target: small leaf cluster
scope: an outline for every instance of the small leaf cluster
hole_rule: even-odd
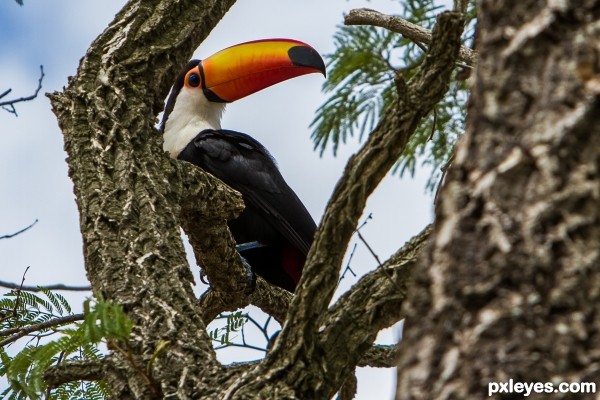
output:
[[[39,287],[43,296],[27,291],[14,290],[4,295],[0,300],[0,330],[19,327],[23,327],[48,321],[55,318],[73,314],[72,310],[67,300],[59,293],[55,293],[43,287]]]
[[[241,311],[237,311],[237,312],[226,315],[226,322],[225,326],[216,328],[208,332],[210,339],[222,345],[231,345],[230,334],[240,331],[248,320],[248,315]]]
[[[0,376],[6,376],[10,386],[0,394],[1,398],[12,400],[23,399],[40,399],[45,392],[47,398],[58,399],[100,399],[109,397],[106,385],[102,382],[70,382],[49,392],[43,377],[44,372],[51,366],[69,360],[98,360],[103,356],[97,345],[102,341],[126,341],[131,332],[132,325],[120,306],[101,300],[84,302],[84,321],[59,328],[54,327],[54,333],[60,334],[58,338],[43,344],[38,342],[34,344],[28,343],[19,353],[12,357],[7,353],[5,348],[0,348]],[[46,290],[42,290],[48,301],[33,293],[21,291],[16,298],[10,293],[0,301],[4,310],[6,306],[16,308],[18,315],[26,316],[31,321],[47,318],[45,314],[60,310],[71,310],[63,296]],[[21,326],[28,326],[30,322]]]
[[[340,26],[334,37],[336,51],[326,56],[329,77],[322,90],[330,96],[317,112],[311,124],[314,147],[322,154],[330,144],[335,155],[341,142],[345,144],[348,138],[357,136],[360,140],[373,129],[383,114],[397,98],[395,78],[399,77],[408,82],[414,75],[425,57],[424,46],[386,29],[370,26]],[[464,82],[453,82],[451,90],[437,106],[435,112],[427,116],[417,129],[393,170],[402,177],[406,173],[414,176],[417,160],[433,169],[427,185],[428,190],[433,190],[441,175],[440,168],[446,165],[452,154],[454,145],[464,128],[467,88]],[[431,29],[442,7],[441,2],[433,0],[402,0],[399,8],[402,12],[401,17],[424,28]],[[469,8],[468,21],[475,19],[475,9],[473,1]],[[472,22],[465,36],[465,42],[473,35]]]
[[[74,381],[61,385],[59,388],[55,389],[51,395],[53,399],[86,400],[104,400],[110,398],[107,385],[101,381],[96,382]]]

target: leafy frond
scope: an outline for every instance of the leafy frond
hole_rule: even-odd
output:
[[[38,399],[47,389],[42,375],[52,365],[67,360],[98,360],[104,356],[97,346],[100,341],[120,341],[125,343],[131,332],[132,325],[120,306],[108,302],[87,300],[84,304],[85,318],[83,322],[74,324],[70,327],[60,329],[61,337],[44,344],[28,345],[12,358],[3,348],[0,348],[0,376],[5,376],[11,386],[2,393],[2,398],[13,399]],[[107,399],[108,391],[103,382],[69,382],[52,391],[51,398],[62,399]],[[49,291],[42,291],[49,300],[40,302],[39,296],[21,292],[18,299],[28,306],[21,307],[16,302],[16,297],[9,293],[12,302],[6,302],[6,297],[2,299],[2,304],[22,309],[29,307],[35,309],[62,313],[65,309],[70,312],[71,308],[65,298]],[[42,317],[36,316],[33,320],[37,321]]]
[[[395,75],[409,81],[423,60],[424,52],[420,46],[400,35],[384,29],[370,26],[340,26],[334,37],[336,51],[326,56],[329,76],[322,90],[330,96],[320,108],[311,124],[314,147],[322,154],[330,145],[335,156],[340,144],[355,136],[360,140],[373,129],[385,111],[396,99]],[[464,130],[464,120],[467,91],[466,85],[460,82],[454,82],[450,91],[436,107],[436,111],[423,120],[395,167],[393,171],[403,177],[406,172],[413,176],[418,163],[433,168],[426,189],[433,190],[441,174],[439,167],[445,165],[452,154],[454,145],[458,137]],[[429,29],[433,26],[442,6],[434,0],[401,0],[402,18]],[[472,42],[474,36],[475,2],[470,2],[467,15],[468,26],[464,38],[465,42]]]
[[[72,315],[72,310],[66,299],[61,295],[44,288],[40,287],[41,294],[31,293],[33,292],[14,290],[4,295],[0,300],[0,313],[5,316],[0,319],[0,330],[18,327],[23,327],[48,321],[52,319],[68,315]],[[44,332],[49,329],[39,331]]]
[[[63,400],[101,400],[109,398],[108,388],[105,382],[71,382],[61,386],[53,391],[53,399]]]
[[[53,292],[43,287],[39,287],[42,293],[44,293],[48,299],[52,304],[57,313],[62,316],[64,314],[65,306],[64,308],[65,303],[68,307],[68,302],[64,298],[64,297],[57,293],[53,293]]]
[[[393,85],[393,70],[388,48],[395,46],[390,42],[396,40],[395,35],[383,29],[367,26],[341,27],[334,37],[337,51],[327,56],[328,62],[329,77],[323,87],[324,93],[332,93],[331,97],[320,108],[311,124],[314,129],[312,136],[315,146],[322,154],[330,142],[335,154],[340,143],[345,143],[348,137],[352,137],[358,132],[360,136],[372,128],[385,106],[384,93],[391,93],[390,89]]]

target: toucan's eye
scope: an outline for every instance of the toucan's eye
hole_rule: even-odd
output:
[[[198,87],[200,84],[200,76],[198,75],[199,74],[193,73],[188,76],[188,82],[189,86],[194,87]]]

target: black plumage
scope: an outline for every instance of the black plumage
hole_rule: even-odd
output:
[[[228,130],[217,130],[207,129],[199,133],[179,154],[178,158],[192,163],[217,177],[242,194],[246,207],[238,218],[229,222],[230,230],[238,244],[257,241],[265,246],[242,250],[241,255],[248,261],[254,271],[271,283],[293,292],[300,277],[316,228],[316,224],[293,190],[287,185],[269,152],[256,140],[245,134]]]

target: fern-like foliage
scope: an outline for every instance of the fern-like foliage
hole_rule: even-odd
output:
[[[340,26],[334,37],[336,51],[326,56],[329,77],[322,90],[331,95],[320,108],[311,124],[314,146],[322,155],[330,144],[335,155],[340,144],[346,142],[347,138],[357,135],[359,139],[372,130],[382,114],[396,99],[395,77],[400,76],[406,81],[410,80],[423,60],[424,52],[420,46],[400,35],[384,29],[370,26]],[[455,142],[464,129],[464,120],[467,89],[463,82],[454,82],[450,91],[438,105],[435,112],[430,115],[421,123],[393,171],[401,176],[407,173],[414,175],[418,159],[423,164],[434,168],[427,185],[432,191],[440,177],[440,167],[446,164],[452,153]],[[439,0],[401,0],[399,8],[404,19],[426,28],[431,29],[442,7]],[[473,1],[469,8],[468,21],[474,21],[475,9]],[[473,35],[472,22],[464,37],[467,42]]]
[[[41,292],[43,296],[30,292],[14,290],[6,294],[0,300],[0,313],[3,317],[0,318],[0,330],[12,328],[28,326],[34,324],[45,322],[54,318],[72,314],[71,308],[67,300],[59,293],[55,293],[44,288],[40,287]]]
[[[104,382],[85,382],[82,381],[78,382],[72,382],[62,385],[53,392],[53,398],[59,399],[80,400],[88,399],[93,400],[103,400],[109,398],[108,388]]]
[[[102,359],[104,355],[98,346],[101,342],[114,344],[121,342],[120,348],[127,349],[126,342],[132,328],[132,323],[128,319],[120,306],[101,300],[85,300],[84,305],[84,318],[82,322],[73,323],[39,329],[21,339],[28,341],[16,355],[11,356],[5,347],[0,347],[0,377],[5,377],[10,386],[0,392],[0,399],[14,400],[37,399],[45,398],[61,400],[90,399],[109,399],[108,387],[103,381],[91,382],[75,381],[67,383],[49,391],[43,377],[44,372],[50,367],[66,361],[75,360],[88,361]],[[28,328],[34,325],[67,316],[73,315],[71,306],[61,294],[40,287],[40,294],[24,291],[12,291],[4,295],[0,300],[0,340],[14,333],[20,328]],[[265,350],[245,343],[245,338],[241,343],[233,342],[236,337],[231,334],[241,331],[249,318],[247,314],[240,311],[220,316],[218,320],[225,320],[225,325],[209,331],[210,338],[222,347],[231,346],[239,346]],[[47,340],[49,336],[57,336],[44,344],[42,338]]]
[[[12,358],[4,348],[0,348],[0,376],[5,376],[11,386],[0,394],[1,398],[10,400],[39,399],[48,391],[43,378],[44,372],[51,366],[66,360],[97,360],[103,357],[97,345],[102,341],[126,341],[131,331],[132,324],[127,318],[120,306],[100,300],[93,302],[87,299],[84,305],[84,321],[60,328],[55,327],[51,328],[59,337],[45,344],[29,343]],[[23,327],[61,316],[66,312],[71,313],[71,308],[65,298],[59,294],[42,289],[46,299],[36,294],[28,292],[10,292],[0,302],[3,311],[10,310],[11,315],[24,316],[26,322],[16,319],[10,323],[11,317],[2,321],[2,326],[9,324]],[[49,392],[49,399],[103,399],[108,397],[108,391],[104,382],[72,382],[63,385]],[[42,329],[35,334],[43,333],[47,329]]]

